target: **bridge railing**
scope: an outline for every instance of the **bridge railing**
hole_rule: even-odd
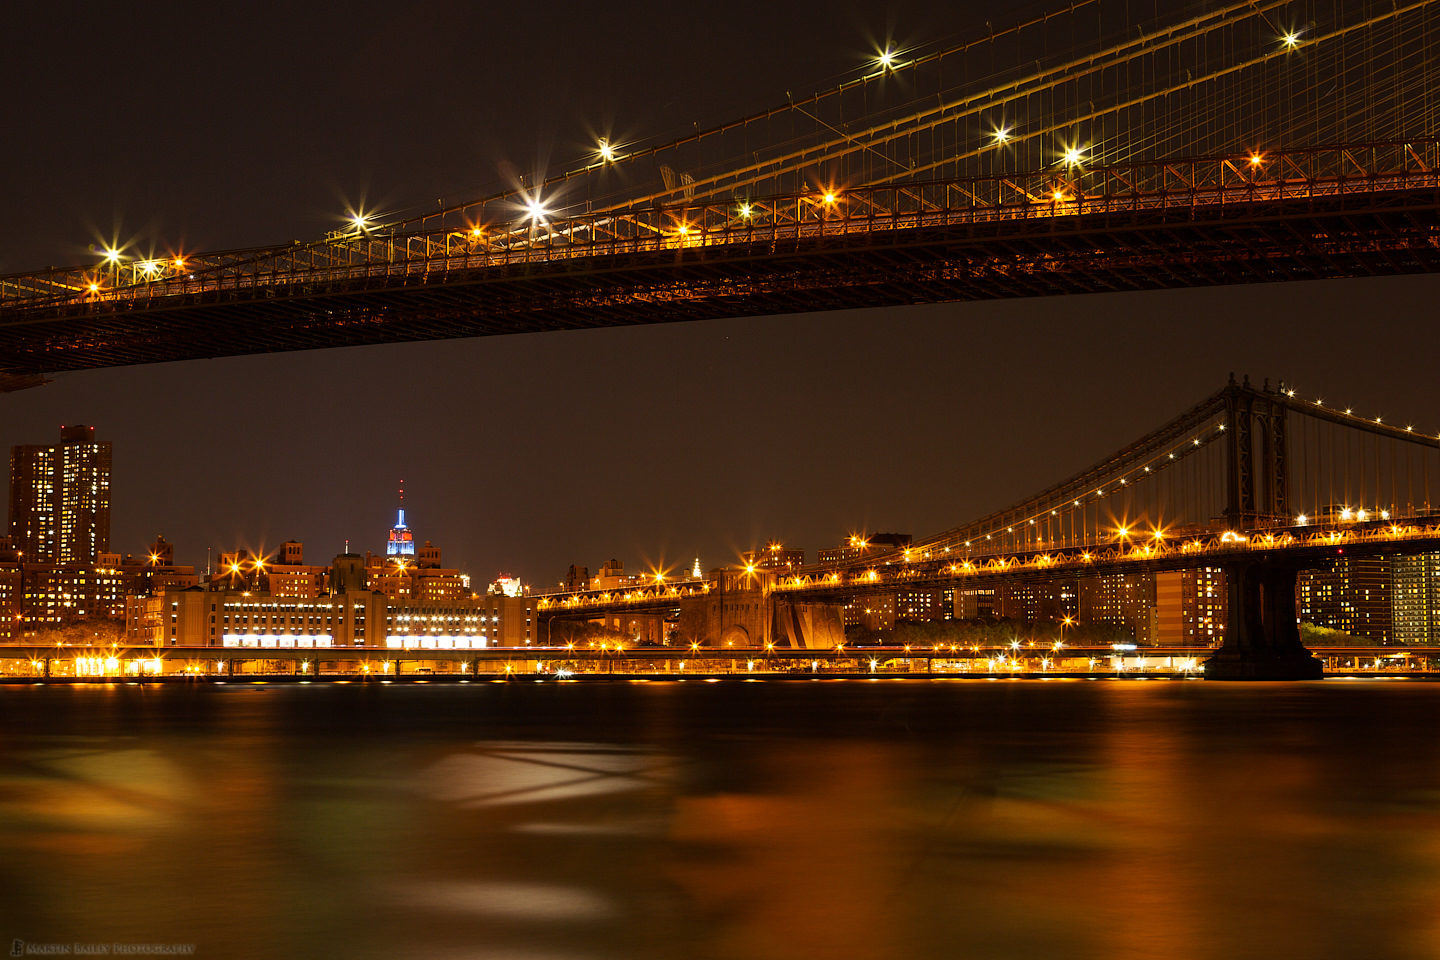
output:
[[[609,213],[475,225],[466,231],[443,230],[397,235],[354,235],[327,242],[131,262],[0,277],[0,311],[47,307],[90,307],[106,310],[143,309],[159,299],[264,289],[283,295],[292,285],[362,288],[377,280],[389,286],[448,282],[489,270],[624,255],[663,254],[845,238],[942,227],[1035,221],[1054,225],[1068,218],[1114,215],[1138,216],[1183,208],[1223,217],[1229,207],[1440,187],[1440,140],[1432,139],[1134,163],[1092,168],[1059,166],[1021,174],[910,183]]]

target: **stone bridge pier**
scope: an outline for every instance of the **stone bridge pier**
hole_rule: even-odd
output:
[[[838,604],[793,601],[773,592],[774,574],[761,570],[726,569],[712,572],[717,587],[705,595],[682,598],[677,636],[682,643],[698,642],[714,649],[763,648],[769,643],[780,649],[831,649],[844,641],[843,606]]]
[[[1319,679],[1323,672],[1323,664],[1302,643],[1299,635],[1295,597],[1297,568],[1277,560],[1232,560],[1225,564],[1228,594],[1228,622],[1224,643],[1205,663],[1205,678],[1211,680],[1280,680]]]

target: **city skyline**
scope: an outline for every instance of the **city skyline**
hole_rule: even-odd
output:
[[[148,414],[144,385],[161,377],[179,392],[206,393],[216,378],[207,368],[227,365],[238,371],[231,383],[248,382],[244,368],[267,367],[280,379],[305,378],[340,391],[349,373],[326,369],[327,359],[358,353],[354,366],[411,361],[457,370],[456,353],[485,352],[492,361],[535,357],[530,341],[546,340],[545,353],[578,374],[594,340],[611,339],[648,349],[690,339],[681,327],[582,332],[446,344],[418,344],[64,375],[48,386],[0,397],[7,411],[2,442],[15,445],[46,439],[62,422],[88,421],[115,444],[113,543],[134,550],[160,533],[176,544],[183,562],[204,566],[205,548],[272,547],[289,538],[339,553],[345,542],[381,553],[396,504],[395,483],[407,480],[407,520],[419,541],[430,539],[481,580],[505,572],[539,584],[557,581],[571,562],[594,567],[615,556],[630,567],[688,567],[697,553],[707,567],[729,563],[773,538],[814,553],[856,532],[899,529],[922,537],[1005,504],[1091,462],[1098,451],[1127,442],[1152,427],[1149,404],[1181,408],[1217,385],[1195,361],[1157,369],[1145,357],[1145,320],[1132,318],[1116,324],[1137,336],[1113,348],[1135,395],[1064,385],[1070,364],[1057,354],[1038,354],[1021,392],[1006,390],[1014,374],[993,368],[968,375],[951,403],[924,401],[899,373],[891,379],[914,399],[896,408],[834,393],[836,426],[797,435],[772,405],[741,393],[731,405],[739,415],[699,435],[682,432],[693,416],[681,403],[652,410],[648,419],[686,454],[651,466],[643,455],[654,447],[643,432],[562,426],[544,416],[528,430],[517,422],[503,437],[505,468],[486,473],[479,500],[440,442],[454,430],[433,429],[434,449],[419,448],[394,471],[335,463],[330,446],[306,447],[325,435],[325,410],[306,411],[264,428],[235,419],[223,438],[207,428],[208,408],[171,409],[165,426]],[[1336,371],[1337,351],[1328,342],[1291,344],[1288,330],[1260,336],[1273,363],[1302,354],[1328,374],[1323,382],[1292,380],[1303,391],[1391,416],[1420,418],[1427,409],[1424,351],[1405,351],[1372,368]],[[1430,278],[1250,288],[1260,300],[1303,304],[1314,290],[1317,341],[1338,341],[1346,310],[1364,310],[1377,284],[1422,310]],[[695,323],[703,339],[794,348],[831,316],[790,318],[768,328],[765,319]],[[922,316],[906,323],[935,338],[964,342],[945,314],[955,310],[1008,314],[1027,312],[1024,303],[907,308]],[[897,415],[928,443],[904,443],[931,467],[918,476],[897,468],[885,422]],[[918,344],[891,342],[888,353],[904,355],[915,378],[933,383],[949,362],[923,356]],[[1182,324],[1226,292],[1188,291],[1127,297],[1172,300]],[[1042,368],[1055,376],[1067,415],[1036,411]],[[838,320],[875,349],[883,349],[881,329],[859,312]],[[972,331],[992,344],[1026,340],[1026,331],[1005,323]],[[1035,417],[1027,440],[1008,427],[1007,406]],[[819,370],[792,387],[780,409],[796,410]],[[542,469],[533,451],[566,450],[573,459]],[[458,403],[463,388],[430,386],[436,404]],[[609,445],[618,459],[598,472],[584,463]],[[748,456],[704,449],[718,430],[728,451],[750,444]],[[109,394],[112,417],[79,416],[100,405],[97,389]],[[406,415],[377,412],[390,432],[404,433]],[[655,402],[654,390],[631,386],[635,406]],[[189,435],[189,460],[164,445]],[[758,366],[757,380],[780,375],[771,360]],[[1218,366],[1223,350],[1201,344]],[[789,465],[803,457],[815,470]],[[240,470],[248,459],[268,466]]]
[[[1439,772],[1423,733],[1440,710],[1440,411],[1434,377],[1440,244],[1440,1],[859,0],[492,4],[448,0],[137,6],[13,4],[0,71],[0,179],[0,478],[10,497],[0,541],[0,868],[9,955],[921,960],[931,957],[1413,957],[1433,941]]]

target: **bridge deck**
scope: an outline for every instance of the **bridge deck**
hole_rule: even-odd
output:
[[[75,276],[0,278],[0,354],[12,374],[341,346],[931,302],[1428,272],[1440,270],[1440,175],[1425,167],[1285,178],[1231,176],[1232,159],[1207,161],[1219,173],[1182,169],[1154,191],[1115,192],[1108,171],[1095,171],[1103,192],[1088,192],[1076,181],[1047,196],[1032,182],[1019,201],[979,203],[974,180],[869,189],[846,195],[844,211],[813,210],[814,197],[774,198],[770,219],[736,222],[732,208],[708,207],[629,214],[629,236],[616,233],[617,215],[581,217],[526,232],[511,227],[496,244],[451,243],[451,234],[351,239],[342,250],[272,248],[200,273],[136,278],[88,293]],[[1054,185],[1054,171],[1031,175]]]

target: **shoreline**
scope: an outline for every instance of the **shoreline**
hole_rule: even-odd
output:
[[[133,677],[0,677],[0,686],[228,685],[311,684],[351,685],[486,684],[658,683],[715,682],[782,683],[847,681],[987,681],[991,682],[1077,680],[1116,682],[1171,681],[1205,681],[1203,674],[1159,671],[1142,673],[1020,672],[1009,674],[963,672],[851,673],[689,673],[683,676],[672,673],[579,673],[564,677],[552,675],[404,675],[397,677],[346,675],[253,674],[228,676],[206,676],[184,675]],[[1415,671],[1395,672],[1345,671],[1327,674],[1320,680],[1389,680],[1440,681],[1440,673]],[[1297,681],[1269,681],[1289,684]]]

